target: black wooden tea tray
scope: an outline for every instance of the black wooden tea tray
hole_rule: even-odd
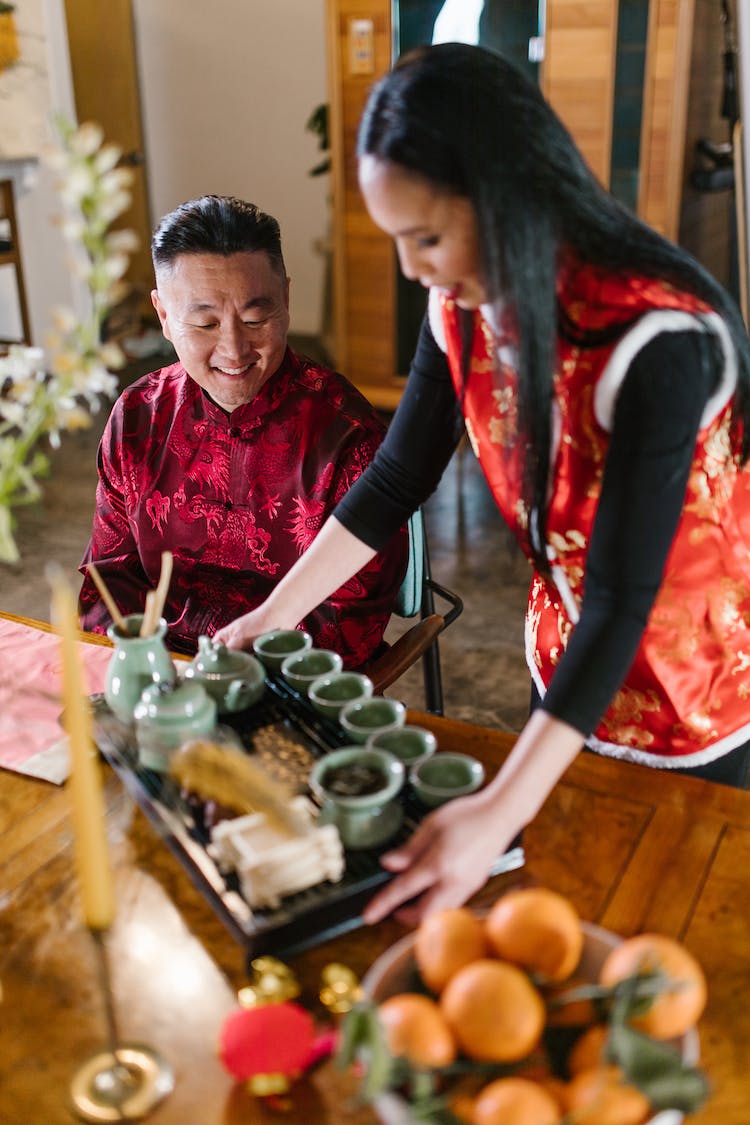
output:
[[[408,838],[427,811],[413,795],[407,783],[399,796],[404,808],[404,823],[396,836],[380,849],[347,851],[344,876],[339,883],[326,882],[286,897],[276,909],[251,909],[241,893],[237,876],[221,871],[208,849],[210,834],[202,819],[203,806],[194,807],[182,796],[172,778],[142,767],[138,760],[133,728],[123,725],[109,710],[102,696],[93,698],[96,738],[99,749],[123,781],[125,787],[234,937],[245,947],[248,961],[264,953],[285,957],[362,925],[361,912],[377,888],[393,877],[378,863],[380,854]],[[263,765],[299,792],[307,793],[307,778],[311,764],[331,750],[350,742],[339,724],[319,715],[308,701],[281,679],[270,675],[263,699],[246,711],[221,719],[225,726],[232,729],[248,752],[259,755]],[[523,866],[523,848],[515,847],[497,859],[491,873],[496,874]]]

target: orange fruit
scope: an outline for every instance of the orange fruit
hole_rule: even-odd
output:
[[[517,1061],[530,1053],[538,1043],[544,1027],[545,1009],[540,995],[525,973],[514,965],[488,959],[480,959],[462,968],[450,979],[440,997],[440,1008],[462,1051],[472,1059],[499,1062]]]
[[[396,1057],[404,1056],[414,1065],[426,1067],[438,1067],[448,1065],[454,1061],[456,1054],[456,1044],[453,1036],[438,1005],[428,997],[413,993],[401,993],[389,998],[379,1005],[378,1012],[390,1053]]]
[[[650,1111],[648,1099],[639,1090],[623,1081],[620,1069],[614,1066],[598,1066],[579,1072],[567,1086],[566,1109],[576,1125],[641,1125],[646,1119]]]
[[[577,975],[573,975],[565,981],[552,984],[544,983],[541,989],[547,1008],[547,1025],[551,1027],[586,1027],[596,1022],[600,1017],[595,1004],[590,999],[580,999],[562,1002],[559,1006],[556,1002],[559,998],[564,1000],[566,995],[580,987],[590,985],[591,981]]]
[[[464,1122],[468,1125],[473,1125],[474,1102],[474,1098],[466,1094],[458,1094],[449,1099],[448,1107],[451,1113],[462,1122]]]
[[[568,1056],[567,1065],[570,1074],[574,1075],[580,1072],[603,1064],[603,1052],[609,1029],[605,1024],[598,1024],[589,1028],[577,1039]]]
[[[481,1090],[475,1100],[472,1125],[557,1125],[561,1119],[559,1108],[551,1094],[535,1082],[522,1077],[508,1077],[495,1080]]]
[[[421,923],[416,933],[414,949],[415,957],[422,978],[427,986],[435,992],[440,992],[452,975],[466,964],[488,955],[489,951],[483,921],[466,908],[440,910],[428,915]]]
[[[682,1035],[695,1025],[704,1010],[707,998],[706,980],[700,965],[684,946],[672,939],[662,935],[646,933],[625,940],[608,955],[600,971],[600,984],[610,986],[637,972],[661,971],[669,978],[670,986],[657,995],[647,1011],[629,1021],[633,1026],[657,1039],[668,1039]]]
[[[534,887],[510,891],[495,903],[486,920],[486,931],[491,946],[499,957],[541,974],[553,981],[564,980],[573,973],[579,962],[583,946],[583,932],[578,914],[568,899],[548,888]]]

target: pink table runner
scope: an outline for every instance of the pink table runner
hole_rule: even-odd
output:
[[[34,627],[0,618],[0,768],[5,768],[61,784],[68,777],[69,765],[66,741],[60,722],[62,681],[58,636]],[[107,668],[112,652],[108,647],[81,642],[80,647],[87,690],[91,693],[103,691]]]

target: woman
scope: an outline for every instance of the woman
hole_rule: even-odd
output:
[[[750,733],[750,473],[745,466],[750,445],[750,345],[734,304],[696,262],[635,219],[598,185],[565,130],[535,87],[501,58],[479,48],[450,43],[410,54],[372,90],[359,131],[359,184],[372,219],[395,239],[402,271],[430,289],[429,305],[404,397],[374,464],[344,498],[314,544],[262,607],[221,632],[225,641],[241,645],[266,628],[293,625],[343,580],[356,572],[435,486],[452,453],[464,420],[498,506],[534,564],[526,626],[527,653],[538,702],[503,769],[485,790],[432,813],[406,845],[383,859],[389,869],[400,874],[367,908],[370,922],[412,899],[400,916],[413,923],[428,910],[462,902],[482,884],[493,859],[532,818],[584,742],[597,751],[656,766],[686,769],[741,785],[747,768]]]

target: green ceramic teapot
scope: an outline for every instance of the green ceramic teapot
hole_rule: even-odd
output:
[[[262,697],[265,686],[265,671],[260,661],[250,653],[227,648],[224,644],[215,642],[209,636],[199,636],[197,656],[185,668],[183,674],[185,679],[200,683],[214,700],[220,712],[234,712],[246,709],[257,702]]]

